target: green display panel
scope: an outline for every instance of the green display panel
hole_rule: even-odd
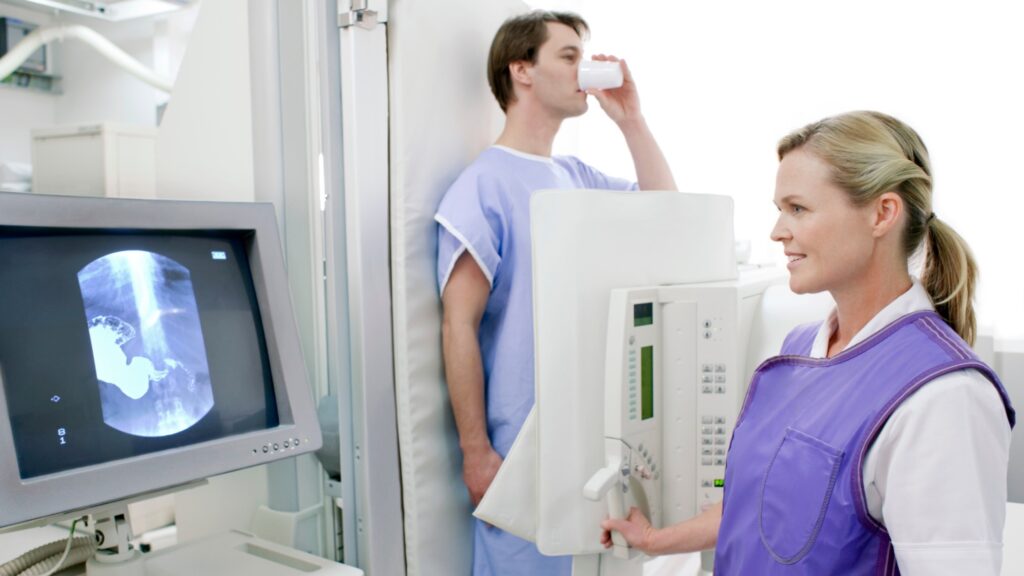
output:
[[[653,373],[654,367],[653,350],[653,346],[646,346],[641,348],[641,414],[642,420],[647,420],[654,417],[654,390]]]
[[[653,324],[653,303],[645,303],[643,304],[636,304],[633,306],[634,324],[635,327],[645,326]]]

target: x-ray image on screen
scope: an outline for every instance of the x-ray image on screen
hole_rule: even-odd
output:
[[[205,348],[195,296],[189,270],[174,260],[153,252],[131,250],[112,253],[94,260],[78,272],[78,282],[84,304],[104,422],[113,428],[132,435],[147,437],[167,436],[190,428],[213,408],[214,403]]]

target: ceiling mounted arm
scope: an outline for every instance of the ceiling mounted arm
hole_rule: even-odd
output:
[[[92,29],[82,25],[56,25],[37,28],[0,59],[0,79],[6,78],[20,66],[39,48],[56,40],[62,41],[71,38],[83,41],[118,66],[152,86],[166,93],[172,93],[173,83],[142,64],[112,42]]]

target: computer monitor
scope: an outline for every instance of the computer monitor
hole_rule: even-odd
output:
[[[0,528],[35,524],[232,471],[316,450],[322,440],[292,311],[274,208],[267,204],[165,201],[0,194]]]

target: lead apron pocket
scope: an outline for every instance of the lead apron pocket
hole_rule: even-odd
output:
[[[822,525],[843,456],[843,452],[818,439],[789,427],[765,474],[761,492],[759,518],[761,541],[776,561],[785,564],[794,564],[806,556],[813,545]]]

